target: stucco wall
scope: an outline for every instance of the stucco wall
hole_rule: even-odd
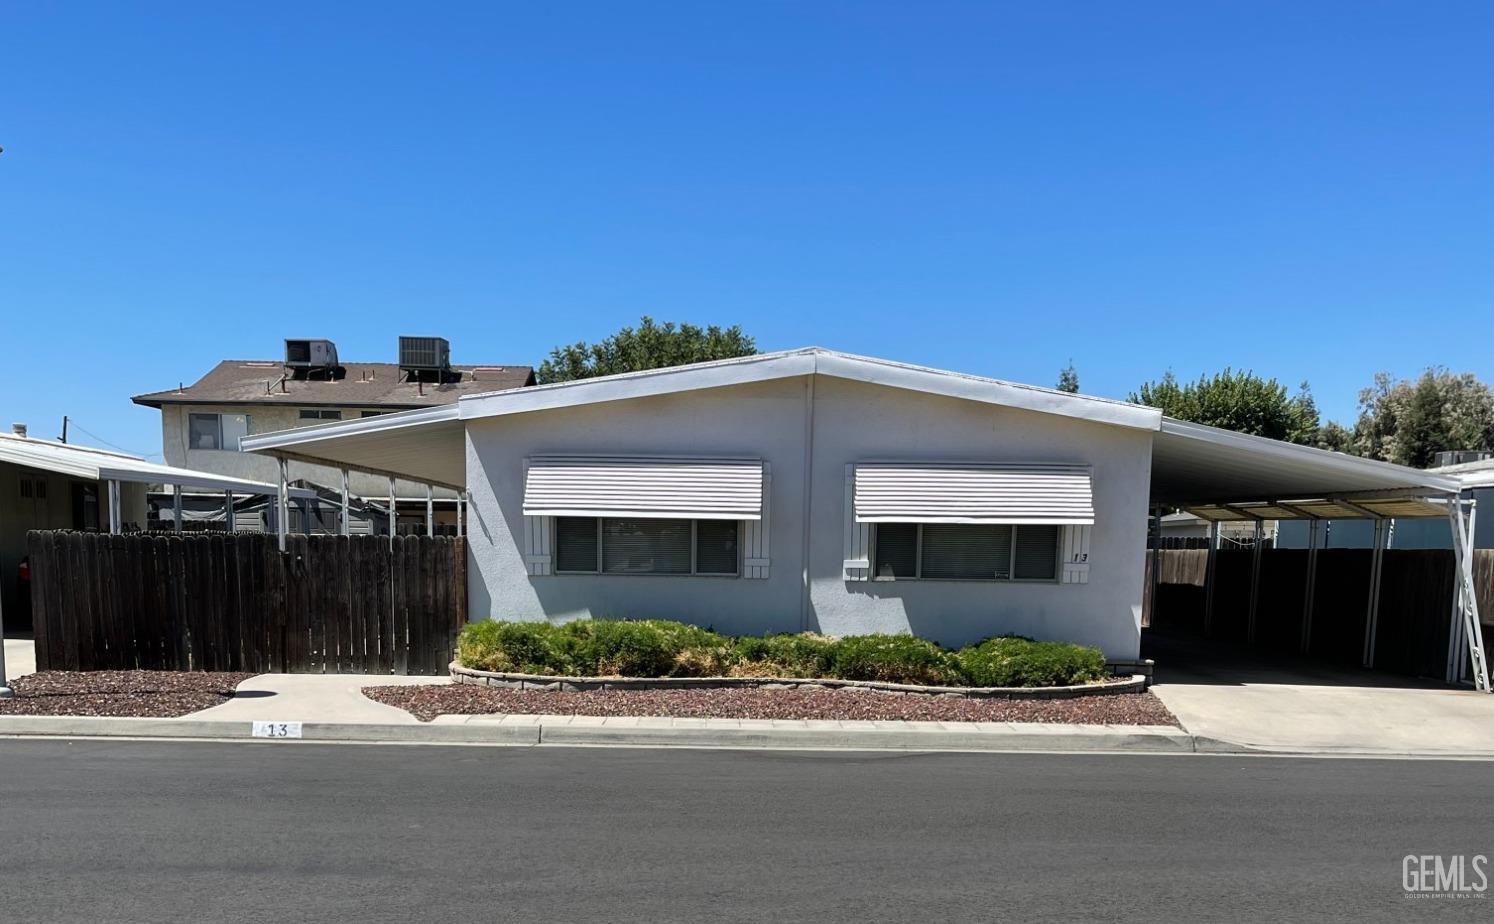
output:
[[[162,409],[163,453],[167,464],[275,484],[278,477],[277,460],[267,455],[240,452],[235,449],[215,450],[189,449],[189,414],[250,414],[250,435],[255,435],[318,424],[324,421],[301,421],[297,406],[263,406],[166,405]],[[333,490],[340,490],[341,474],[336,468],[292,461],[288,467],[291,480],[307,480]],[[388,478],[353,471],[350,476],[350,490],[356,495],[373,500],[388,498]],[[398,480],[395,493],[402,498],[424,498],[424,484]],[[341,408],[342,420],[360,419],[362,408]],[[437,498],[455,498],[455,492],[437,487],[434,493]]]
[[[823,377],[815,377],[808,606],[803,586],[807,381],[802,378],[472,421],[468,428],[467,463],[471,504],[469,594],[472,618],[654,617],[684,619],[734,634],[813,629],[832,634],[909,631],[953,645],[1006,631],[1097,645],[1114,658],[1138,654],[1151,433]],[[1093,465],[1097,519],[1092,539],[1090,583],[1081,585],[930,581],[848,582],[842,580],[845,464],[870,459],[1085,462]],[[523,558],[522,478],[525,457],[554,452],[759,455],[771,465],[771,577],[767,580],[675,576],[527,575]]]

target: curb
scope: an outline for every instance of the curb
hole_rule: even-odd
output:
[[[1164,726],[1080,726],[1031,723],[942,723],[728,721],[733,724],[710,725],[708,720],[686,720],[568,716],[450,716],[444,721],[414,724],[303,723],[300,727],[300,741],[451,744],[717,748],[941,751],[1194,752],[1194,738],[1182,730]],[[0,737],[127,738],[255,741],[252,722],[141,718],[0,716]]]
[[[581,692],[605,690],[756,689],[781,690],[852,690],[894,695],[1013,700],[1046,700],[1142,693],[1149,687],[1149,675],[1132,673],[1127,680],[1059,687],[972,687],[920,685],[825,678],[779,678],[693,677],[687,678],[585,677],[498,672],[467,668],[454,661],[448,665],[451,682],[519,690]]]

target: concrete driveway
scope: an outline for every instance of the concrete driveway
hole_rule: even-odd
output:
[[[4,649],[6,672],[7,678],[13,678],[36,672],[36,668],[34,644],[30,637],[16,638],[7,636],[4,640]]]
[[[1237,646],[1197,639],[1158,635],[1144,639],[1143,654],[1156,660],[1156,683],[1152,689],[1190,733],[1274,751],[1321,750],[1381,754],[1494,754],[1494,696],[1375,672],[1340,668],[1301,658],[1256,653]]]

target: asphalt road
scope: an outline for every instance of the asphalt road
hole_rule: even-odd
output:
[[[0,740],[0,922],[425,921],[1087,921],[1490,920],[1494,899],[1407,899],[1400,864],[1405,853],[1494,855],[1494,810],[1487,795],[1494,763],[1176,756],[923,755],[544,748],[539,749]]]

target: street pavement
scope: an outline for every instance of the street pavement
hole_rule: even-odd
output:
[[[1402,887],[1404,854],[1494,854],[1494,808],[1485,797],[1491,763],[1182,755],[917,754],[598,748],[521,748],[9,739],[0,741],[0,921],[50,922],[277,921],[1084,921],[1490,920],[1494,898],[1408,898]]]

